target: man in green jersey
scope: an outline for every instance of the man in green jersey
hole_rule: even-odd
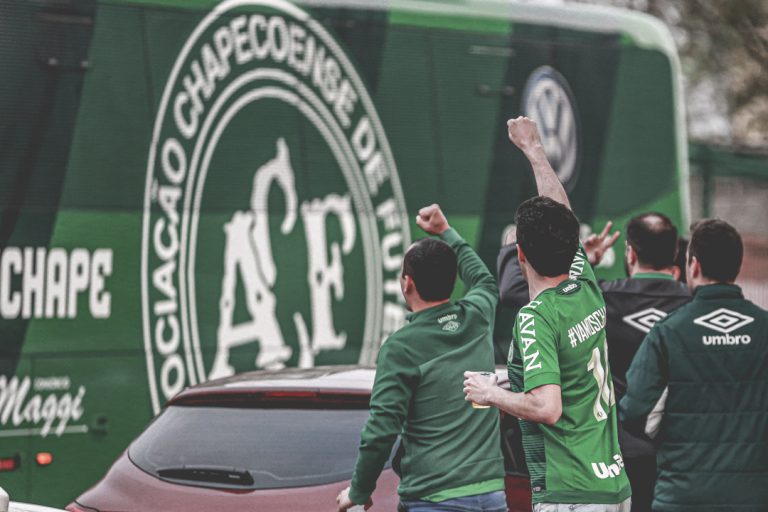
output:
[[[531,481],[534,512],[575,510],[609,512],[629,512],[631,491],[618,444],[615,400],[607,359],[605,327],[606,321],[605,303],[591,267],[578,241],[579,223],[572,211],[566,193],[546,158],[535,123],[526,117],[508,121],[509,137],[531,162],[540,196],[521,203],[516,215],[519,261],[528,285],[531,302],[518,312],[508,363],[512,392],[498,388],[495,377],[488,378],[473,372],[466,372],[465,391],[467,400],[497,407],[521,419],[524,448]]]
[[[494,371],[492,336],[498,293],[493,276],[472,248],[451,228],[437,204],[419,210],[417,224],[429,234],[440,236],[441,240],[428,238],[417,241],[407,251],[403,261],[400,283],[407,307],[412,312],[408,317],[409,323],[391,335],[380,350],[370,404],[370,417],[362,433],[358,458],[350,487],[337,497],[338,512],[346,511],[355,504],[367,504],[398,435],[402,437],[401,481],[398,490],[401,500],[400,510],[411,512],[429,511],[506,512],[503,459],[501,451],[498,412],[492,408],[476,409],[464,401],[461,382],[464,370]],[[450,301],[456,277],[457,268],[468,290],[462,300]]]

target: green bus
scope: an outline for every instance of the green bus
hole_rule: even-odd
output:
[[[659,21],[636,13],[606,8],[541,6],[494,0],[302,0],[39,0],[32,2],[0,1],[0,224],[0,484],[17,500],[63,505],[94,483],[171,396],[192,384],[253,369],[342,364],[372,365],[386,336],[406,321],[398,281],[403,252],[420,233],[413,220],[420,206],[440,202],[453,225],[475,246],[491,268],[517,205],[536,191],[526,162],[507,140],[505,120],[523,114],[538,121],[550,157],[587,232],[610,218],[620,226],[636,212],[660,209],[684,227],[688,221],[687,163],[680,67],[670,35]],[[599,270],[604,277],[620,277],[623,267],[620,250]],[[512,318],[499,314],[499,345],[508,341]]]

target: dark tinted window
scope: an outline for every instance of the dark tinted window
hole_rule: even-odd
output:
[[[171,406],[164,411],[130,447],[129,456],[134,463],[148,473],[179,483],[216,487],[281,488],[326,484],[351,478],[357,456],[361,431],[368,416],[368,409],[271,409]],[[225,469],[233,474],[221,474]],[[196,470],[184,472],[184,468]]]

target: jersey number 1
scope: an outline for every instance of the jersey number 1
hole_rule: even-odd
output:
[[[592,352],[592,356],[588,365],[588,371],[591,371],[598,387],[598,392],[593,409],[593,413],[598,422],[606,420],[608,416],[601,402],[601,398],[608,406],[609,410],[615,403],[615,396],[613,386],[608,376],[608,372],[603,366],[601,362],[601,356],[599,348],[595,347]],[[606,365],[608,360],[607,351],[607,341],[604,346],[604,350]]]

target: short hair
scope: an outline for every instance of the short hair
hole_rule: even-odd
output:
[[[677,243],[677,254],[675,258],[675,266],[677,266],[679,270],[679,276],[678,280],[683,283],[686,283],[687,279],[686,270],[686,263],[688,243],[689,243],[687,239],[683,237],[679,237]]]
[[[676,227],[666,215],[656,212],[651,212],[635,216],[628,222],[626,230],[626,241],[634,250],[637,255],[640,264],[658,270],[673,266],[675,262],[678,240],[678,232]]]
[[[700,264],[703,276],[709,279],[720,282],[734,282],[739,273],[743,257],[743,246],[741,237],[735,228],[726,222],[718,219],[708,219],[692,224],[691,229],[691,235],[688,250],[690,263],[692,257],[696,257]]]
[[[523,250],[530,264],[539,275],[553,277],[568,273],[579,246],[579,221],[571,210],[564,205],[547,197],[537,196],[524,201],[517,209],[515,221],[517,228],[517,243]]]
[[[403,277],[407,275],[411,277],[422,300],[432,302],[444,300],[449,298],[453,290],[457,274],[457,257],[454,251],[447,243],[435,238],[425,238],[417,241],[409,248],[404,257],[402,273]]]

